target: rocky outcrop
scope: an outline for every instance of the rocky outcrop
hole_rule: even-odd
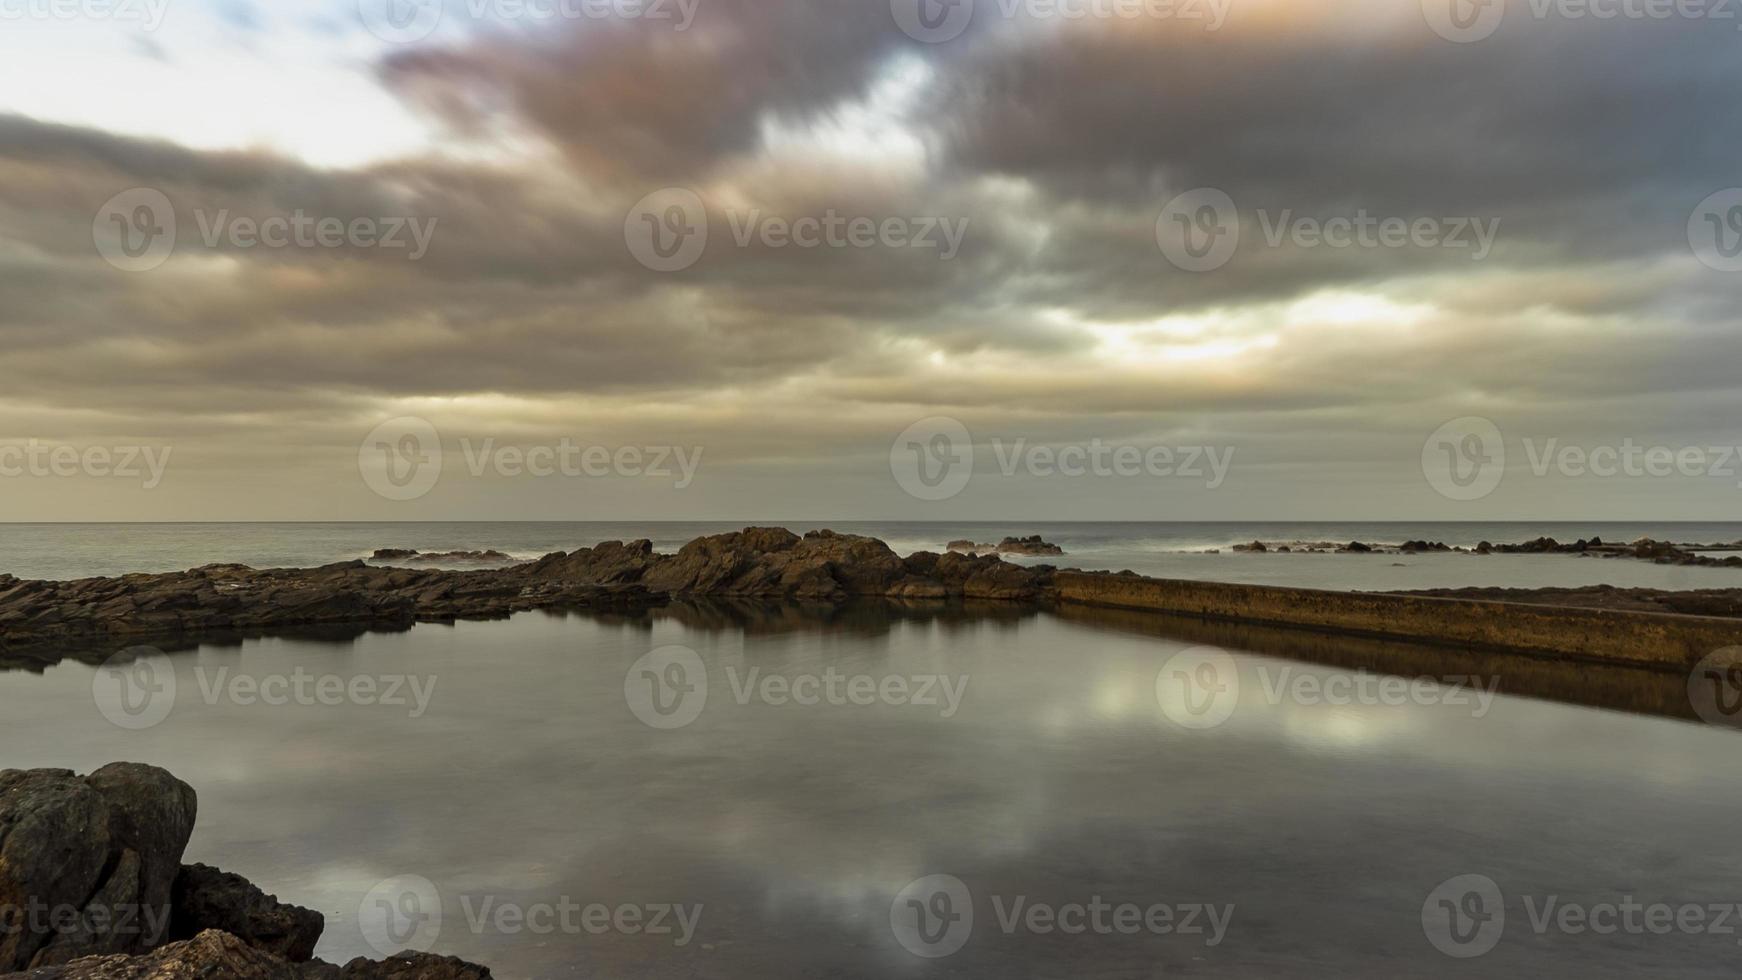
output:
[[[978,555],[1012,555],[1034,557],[1061,556],[1066,553],[1062,547],[1046,541],[1039,535],[1024,537],[1006,537],[997,544],[977,544],[968,538],[950,542],[947,546],[948,552]]]
[[[609,586],[641,585],[651,591],[673,595],[831,600],[869,596],[908,598],[963,598],[1031,600],[1042,598],[1050,584],[1052,568],[1014,566],[995,557],[921,552],[903,559],[878,539],[817,530],[802,537],[780,528],[754,528],[697,539],[672,556],[655,553],[649,541],[610,542],[569,554],[552,555],[526,568],[527,578]]]
[[[387,563],[392,562],[412,564],[461,564],[502,565],[513,564],[521,560],[498,550],[468,551],[455,551],[435,553],[424,553],[416,550],[394,549],[379,549],[371,557],[370,561]]]
[[[169,940],[189,940],[208,930],[219,930],[243,939],[248,945],[292,962],[308,962],[324,930],[324,919],[319,912],[279,902],[275,896],[267,895],[245,878],[200,863],[182,867],[174,883]]]
[[[360,560],[310,569],[259,570],[239,565],[214,565],[179,573],[63,581],[24,581],[0,575],[0,661],[54,662],[68,644],[102,645],[229,632],[252,633],[355,624],[389,628],[418,622],[497,618],[532,609],[646,610],[678,595],[836,600],[859,596],[1033,600],[1045,596],[1053,571],[1049,566],[1017,567],[990,556],[916,554],[903,559],[878,539],[818,530],[802,537],[780,528],[751,528],[694,540],[674,554],[655,554],[650,541],[614,542],[504,568],[460,571],[377,567]]]
[[[193,789],[158,768],[116,763],[82,778],[67,770],[0,771],[0,972],[57,964],[93,954],[133,954],[150,948],[165,939],[171,906],[172,887],[194,824],[197,801]]]
[[[54,967],[13,975],[11,980],[202,980],[209,978],[231,980],[327,980],[338,975],[335,968],[312,964],[294,964],[251,947],[235,936],[214,930],[203,933],[191,940],[164,946],[144,955],[91,956]]]
[[[342,967],[316,961],[295,964],[250,945],[235,935],[211,929],[196,936],[137,956],[89,956],[63,965],[10,975],[9,980],[490,980],[492,974],[483,967],[453,958],[415,953],[403,953],[384,961],[354,960]]]
[[[383,961],[372,961],[360,958],[352,961],[331,975],[341,980],[492,980],[490,971],[480,966],[452,957],[442,957],[424,953],[404,952]]]
[[[335,624],[408,625],[414,622],[498,617],[525,610],[556,607],[606,609],[642,608],[659,600],[640,588],[612,589],[547,579],[529,580],[511,569],[455,571],[378,568],[357,561],[310,569],[258,570],[238,565],[212,565],[186,572],[61,581],[24,581],[0,575],[0,656],[47,646],[47,654],[70,643],[135,642],[145,638],[230,631],[251,632]]]
[[[325,924],[320,913],[280,903],[241,877],[202,865],[181,866],[180,860],[193,828],[198,803],[193,789],[161,768],[119,762],[82,777],[66,770],[0,770],[0,980],[185,980],[225,978],[248,980],[489,980],[489,970],[452,958],[409,952],[378,963],[361,958],[341,967],[311,959]]]

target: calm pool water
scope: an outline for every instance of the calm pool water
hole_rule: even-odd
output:
[[[1683,721],[1439,686],[1396,700],[1380,677],[1229,649],[1226,662],[1189,639],[1037,613],[981,617],[871,605],[840,611],[687,606],[636,620],[538,614],[323,642],[271,639],[171,654],[152,690],[118,726],[107,718],[127,677],[72,661],[40,673],[0,672],[0,766],[92,768],[121,759],[161,764],[197,787],[201,813],[188,859],[216,864],[329,916],[320,956],[337,961],[401,941],[488,963],[499,977],[1530,976],[1732,976],[1742,963],[1741,920],[1716,916],[1742,899],[1741,758],[1736,733]],[[1705,925],[1656,932],[1645,923],[1649,908],[1704,909]],[[1596,929],[1634,904],[1639,928]]]

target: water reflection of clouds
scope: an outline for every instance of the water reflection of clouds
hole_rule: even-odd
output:
[[[856,615],[851,625],[803,627],[800,618],[714,621],[655,619],[650,628],[624,629],[582,617],[534,617],[361,637],[344,652],[290,641],[223,651],[222,663],[314,664],[373,672],[440,672],[442,689],[422,720],[354,710],[259,711],[192,700],[161,727],[139,735],[111,729],[90,708],[90,667],[68,663],[40,675],[0,673],[0,764],[94,766],[123,757],[166,765],[200,789],[201,819],[190,859],[220,864],[333,917],[323,954],[333,959],[368,952],[350,919],[367,889],[395,874],[422,874],[450,894],[707,903],[703,934],[737,942],[714,953],[724,963],[852,964],[862,975],[918,968],[888,938],[888,903],[914,878],[945,872],[998,889],[1044,888],[1068,899],[1101,888],[1182,887],[1209,901],[1276,890],[1247,865],[1270,868],[1309,897],[1286,907],[1288,922],[1353,913],[1302,884],[1333,872],[1351,835],[1372,834],[1405,869],[1425,860],[1402,829],[1433,825],[1451,808],[1471,835],[1503,842],[1510,823],[1603,798],[1567,847],[1600,839],[1606,817],[1673,805],[1694,828],[1699,814],[1738,804],[1732,733],[1617,713],[1503,697],[1484,719],[1451,705],[1269,705],[1260,668],[1331,678],[1348,672],[1240,653],[1241,706],[1220,729],[1189,732],[1170,723],[1156,694],[1157,671],[1187,642],[1101,631],[1042,615],[991,628],[939,616]],[[655,732],[638,723],[622,703],[623,670],[651,645],[688,643],[712,663],[809,668],[841,663],[902,673],[962,672],[972,679],[960,714],[947,720],[923,711],[737,706],[719,678],[720,704],[683,732]],[[499,976],[534,975],[576,953],[566,936],[537,949],[455,927],[440,949],[500,962]],[[624,956],[671,952],[616,938]],[[1295,844],[1277,853],[1272,841],[1284,831]]]

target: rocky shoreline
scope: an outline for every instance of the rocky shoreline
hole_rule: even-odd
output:
[[[658,554],[649,540],[617,541],[499,568],[455,569],[381,567],[361,560],[307,569],[255,569],[240,565],[212,565],[184,572],[63,581],[26,581],[0,575],[0,667],[40,668],[70,656],[102,659],[129,645],[174,643],[192,637],[281,634],[291,631],[405,629],[416,623],[503,618],[518,612],[561,609],[636,616],[680,598],[750,599],[818,604],[870,597],[914,601],[977,600],[1045,605],[1059,601],[1055,566],[1018,564],[978,549],[899,555],[878,539],[823,530],[800,536],[781,528],[752,528],[694,539],[674,554]],[[1601,589],[1439,590],[1422,595],[1585,608],[1742,617],[1742,588],[1671,592]],[[1459,549],[1426,540],[1393,547],[1354,543],[1325,546],[1350,554],[1405,554],[1462,551],[1471,554],[1556,554],[1655,561],[1662,564],[1740,566],[1742,554],[1716,558],[1694,553],[1693,547],[1647,540],[1619,546],[1592,539],[1565,545],[1547,538],[1521,544]],[[1009,539],[992,550],[1039,555],[1057,547],[1034,537]],[[383,561],[422,557],[418,552],[382,550]],[[1255,542],[1242,551],[1289,551],[1293,547]]]
[[[673,596],[835,601],[856,597],[1038,601],[1049,596],[1052,567],[1023,567],[992,556],[919,553],[902,558],[878,539],[820,531],[801,536],[776,528],[752,528],[693,540],[674,554],[656,554],[650,541],[613,542],[499,569],[457,570],[382,568],[358,560],[311,569],[255,569],[240,565],[212,565],[185,572],[60,581],[26,581],[0,575],[0,665],[10,662],[52,663],[66,656],[66,647],[141,643],[158,638],[229,632],[257,633],[297,628],[338,626],[405,627],[414,623],[496,618],[544,608],[633,613],[664,604]]]
[[[198,814],[195,789],[159,767],[117,762],[85,776],[54,769],[0,771],[0,978],[7,980],[149,980],[205,977],[250,980],[489,980],[489,969],[452,958],[407,951],[382,962],[359,958],[340,966],[312,958],[326,923],[321,913],[280,902],[240,876],[202,865],[181,863]]]
[[[947,546],[948,552],[975,555],[1014,555],[1032,557],[1061,556],[1066,553],[1062,547],[1046,541],[1038,535],[1019,538],[1007,536],[997,544],[977,544],[970,539],[952,540]]]
[[[1650,561],[1656,564],[1707,567],[1742,567],[1742,542],[1723,544],[1672,543],[1643,538],[1629,544],[1609,543],[1598,537],[1562,543],[1553,538],[1544,537],[1527,542],[1512,544],[1496,544],[1484,541],[1472,548],[1424,540],[1407,541],[1397,545],[1373,544],[1357,541],[1345,543],[1323,542],[1254,542],[1233,546],[1233,552],[1249,554],[1269,553],[1406,555],[1439,553],[1479,555],[1557,554],[1591,558],[1629,559]],[[1718,559],[1700,552],[1738,552]]]

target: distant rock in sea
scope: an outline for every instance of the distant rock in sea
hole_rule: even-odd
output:
[[[456,551],[436,553],[424,553],[416,550],[396,549],[379,549],[371,557],[370,561],[383,562],[402,562],[426,564],[452,564],[463,563],[486,564],[509,564],[521,561],[513,556],[497,550],[471,551]]]
[[[977,544],[970,539],[963,539],[950,542],[946,549],[951,552],[974,555],[997,555],[1008,554],[1024,556],[1060,556],[1066,553],[1062,547],[1046,541],[1038,535],[1020,538],[1007,536],[997,544]]]

